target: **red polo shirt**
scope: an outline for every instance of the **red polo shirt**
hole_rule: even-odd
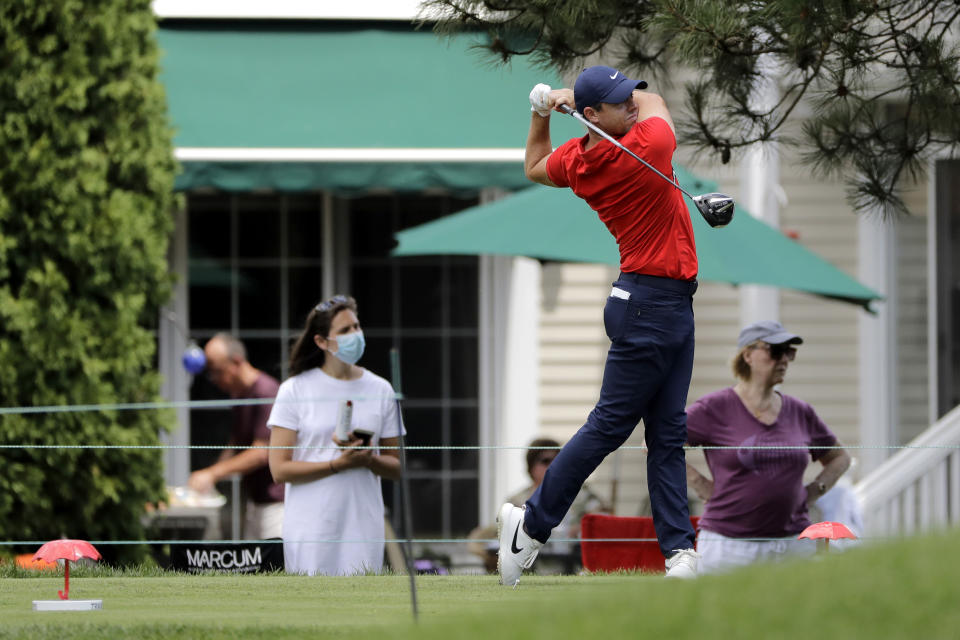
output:
[[[695,242],[689,213],[681,192],[636,160],[606,140],[602,140],[588,150],[583,150],[589,136],[568,140],[549,156],[546,167],[548,177],[554,184],[564,187],[568,186],[596,212],[616,239],[619,246],[621,270],[681,280],[690,280],[696,277],[698,270]],[[668,123],[660,117],[651,117],[639,122],[620,139],[621,143],[667,176],[673,177],[672,156],[676,146],[676,139]]]

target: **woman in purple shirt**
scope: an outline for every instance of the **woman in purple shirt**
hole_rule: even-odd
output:
[[[809,524],[808,507],[833,486],[850,465],[850,456],[841,448],[818,448],[838,446],[838,440],[807,403],[776,391],[803,339],[785,330],[779,322],[763,321],[744,327],[738,339],[738,352],[731,365],[738,380],[734,386],[708,394],[687,409],[688,444],[723,448],[704,450],[712,481],[687,464],[689,483],[701,499],[707,502],[699,524],[698,551],[701,555],[700,571],[706,573],[778,558],[795,553],[813,553],[813,541],[795,539]],[[811,458],[824,466],[814,480],[805,486],[802,478]]]

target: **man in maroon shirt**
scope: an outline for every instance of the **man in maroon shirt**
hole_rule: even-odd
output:
[[[585,480],[607,455],[619,447],[643,419],[648,450],[648,489],[659,545],[666,559],[667,577],[695,577],[698,557],[688,509],[684,447],[686,439],[685,404],[692,371],[694,340],[692,297],[697,287],[697,258],[691,221],[680,191],[592,130],[553,149],[549,131],[550,113],[566,104],[666,175],[672,175],[672,158],[676,145],[673,122],[663,99],[654,94],[642,92],[647,83],[626,78],[620,71],[603,65],[584,69],[572,90],[537,85],[531,93],[532,117],[526,145],[525,170],[528,179],[548,186],[569,187],[595,211],[619,243],[621,272],[604,307],[604,326],[611,343],[606,362],[599,400],[583,426],[563,448],[548,469],[542,484],[522,508],[504,504],[498,516],[500,547],[498,560],[501,584],[515,586],[524,568],[529,568],[552,530],[562,519]]]
[[[224,450],[215,464],[193,472],[188,481],[189,487],[202,492],[211,491],[218,481],[234,473],[244,474],[242,482],[247,501],[243,535],[245,539],[281,538],[283,511],[283,485],[274,483],[268,467],[268,449],[249,448],[239,452],[229,449]],[[279,387],[277,380],[248,363],[244,343],[229,334],[219,332],[205,344],[206,368],[211,381],[234,399],[275,398]],[[229,445],[237,447],[264,447],[269,445],[270,431],[266,425],[273,404],[234,405],[232,430]]]

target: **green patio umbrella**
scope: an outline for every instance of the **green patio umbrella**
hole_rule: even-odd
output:
[[[619,253],[614,239],[594,212],[570,190],[536,185],[494,202],[476,207],[396,233],[398,244],[392,254],[397,256],[452,254],[485,254],[524,256],[548,260],[619,265]],[[869,303],[882,297],[822,258],[740,208],[731,224],[721,229],[711,229],[688,199],[699,258],[699,279],[703,281],[766,285],[802,291],[859,305],[870,311]],[[676,170],[679,183],[693,193],[716,191],[716,185],[698,178],[678,166]]]

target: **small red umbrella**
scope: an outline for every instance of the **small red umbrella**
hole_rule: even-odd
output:
[[[844,524],[830,521],[826,521],[809,525],[798,537],[798,539],[824,539],[828,551],[829,548],[829,541],[844,538],[856,539],[857,537]]]
[[[57,539],[44,544],[33,556],[34,560],[43,560],[54,562],[61,559],[65,561],[65,589],[57,593],[62,600],[68,599],[69,587],[69,571],[70,561],[75,561],[85,557],[96,560],[100,559],[101,555],[92,544],[84,540],[62,539]]]

